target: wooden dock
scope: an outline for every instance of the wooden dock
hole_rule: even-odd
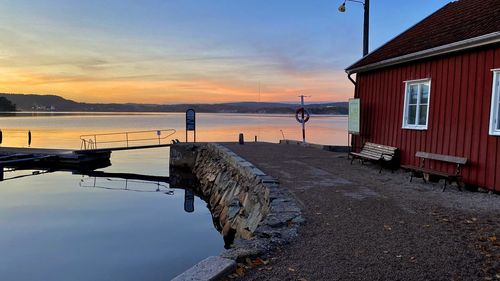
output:
[[[92,171],[96,169],[105,167],[110,165],[110,158],[112,151],[143,149],[167,147],[171,144],[158,144],[156,145],[134,146],[76,150],[64,149],[32,148],[4,147],[0,147],[0,181],[3,180],[3,168],[24,169],[32,168],[35,169],[71,169]]]
[[[64,165],[77,166],[97,161],[109,160],[111,154],[111,150],[105,150],[105,151],[82,153],[77,150],[56,149],[34,148],[26,148],[4,147],[0,149],[0,166],[7,167],[12,167],[14,168],[20,165],[35,164]]]

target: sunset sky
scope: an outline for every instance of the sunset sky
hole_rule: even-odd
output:
[[[348,1],[346,14],[336,11],[342,0],[166,0],[161,1],[89,0],[37,0],[0,0],[0,92],[54,94],[78,101],[91,102],[188,103],[212,103],[234,101],[258,101],[260,83],[260,101],[295,101],[299,94],[310,95],[309,101],[343,101],[352,96],[353,88],[343,69],[362,57],[362,27],[363,5]],[[444,5],[451,0],[424,0],[418,1],[372,0],[370,50],[373,50]]]

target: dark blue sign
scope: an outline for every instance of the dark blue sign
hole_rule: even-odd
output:
[[[189,131],[195,131],[195,124],[196,126],[195,117],[195,113],[194,109],[188,109],[186,112],[186,130]]]

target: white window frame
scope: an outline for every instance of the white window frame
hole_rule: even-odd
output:
[[[492,69],[493,74],[492,91],[491,106],[490,113],[490,117],[489,134],[492,135],[496,136],[500,136],[500,129],[497,129],[497,122],[500,122],[498,114],[498,110],[500,99],[500,69]]]
[[[424,130],[428,130],[431,95],[431,78],[422,79],[405,81],[404,80],[405,86],[403,111],[402,129]],[[409,97],[409,86],[416,84],[424,84],[427,83],[428,87],[428,99],[427,104],[426,125],[421,125],[415,124],[415,125],[407,123],[408,119]],[[420,114],[420,85],[418,88],[417,108],[416,115],[417,119]]]

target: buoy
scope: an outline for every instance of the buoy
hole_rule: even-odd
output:
[[[295,115],[297,122],[302,123],[306,123],[310,118],[310,114],[307,109],[303,108],[305,107],[300,107],[295,110]]]

